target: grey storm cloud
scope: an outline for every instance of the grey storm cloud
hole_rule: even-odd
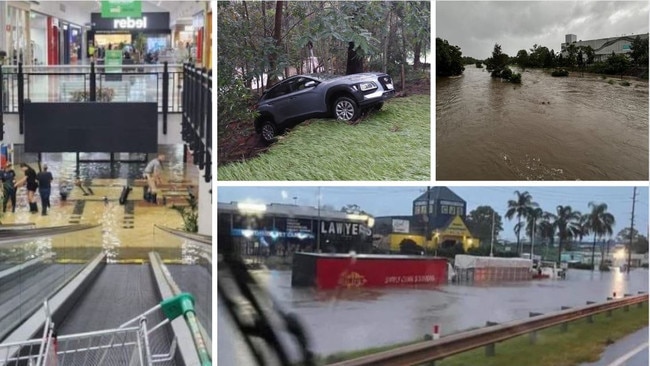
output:
[[[462,55],[483,59],[490,56],[495,43],[499,43],[505,53],[513,56],[521,49],[530,49],[535,44],[545,46],[558,52],[566,34],[577,34],[578,41],[634,34],[648,33],[650,4],[646,1],[631,2],[617,1],[604,2],[594,1],[562,2],[558,1],[522,2],[507,1],[495,2],[477,2],[461,1],[457,2],[437,1],[436,6],[436,36],[447,40],[451,44],[461,47]]]

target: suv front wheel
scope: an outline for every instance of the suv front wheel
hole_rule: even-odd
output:
[[[264,141],[268,143],[274,142],[275,138],[276,133],[277,135],[277,130],[276,126],[271,120],[267,119],[262,122],[261,129],[261,135]]]
[[[333,107],[335,118],[346,121],[353,121],[359,118],[360,113],[360,109],[354,100],[348,97],[339,97],[335,102]]]

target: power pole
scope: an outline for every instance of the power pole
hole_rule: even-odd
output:
[[[320,254],[320,240],[321,222],[321,218],[320,214],[321,204],[320,199],[321,201],[321,189],[322,188],[318,187],[318,198],[317,196],[318,202],[318,211],[317,232],[317,243],[316,252]]]
[[[428,186],[427,189],[427,195],[426,222],[425,241],[429,241],[430,236],[430,186]],[[426,244],[425,243],[425,254],[429,255],[428,254],[428,252]],[[432,237],[431,239],[430,241],[432,241]]]
[[[636,187],[634,187],[633,194],[632,212],[631,219],[630,240],[628,250],[628,261],[626,270],[629,275],[631,260],[632,244],[633,240],[634,220],[635,211],[636,191]]]
[[[491,234],[490,253],[490,257],[493,257],[493,251],[494,233],[495,216],[495,212],[493,209],[492,221]]]

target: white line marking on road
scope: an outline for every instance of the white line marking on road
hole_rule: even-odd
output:
[[[649,342],[645,342],[624,355],[617,359],[608,366],[619,366],[624,365],[625,362],[641,351],[649,346]]]

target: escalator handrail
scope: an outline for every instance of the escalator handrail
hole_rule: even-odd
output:
[[[18,242],[21,241],[43,237],[55,236],[74,232],[92,229],[99,227],[101,224],[90,225],[92,224],[79,224],[75,225],[69,225],[49,227],[29,229],[0,231],[0,245]]]
[[[174,229],[167,227],[155,224],[154,227],[173,235],[181,238],[190,240],[209,245],[212,245],[212,236],[186,232],[181,230]]]

